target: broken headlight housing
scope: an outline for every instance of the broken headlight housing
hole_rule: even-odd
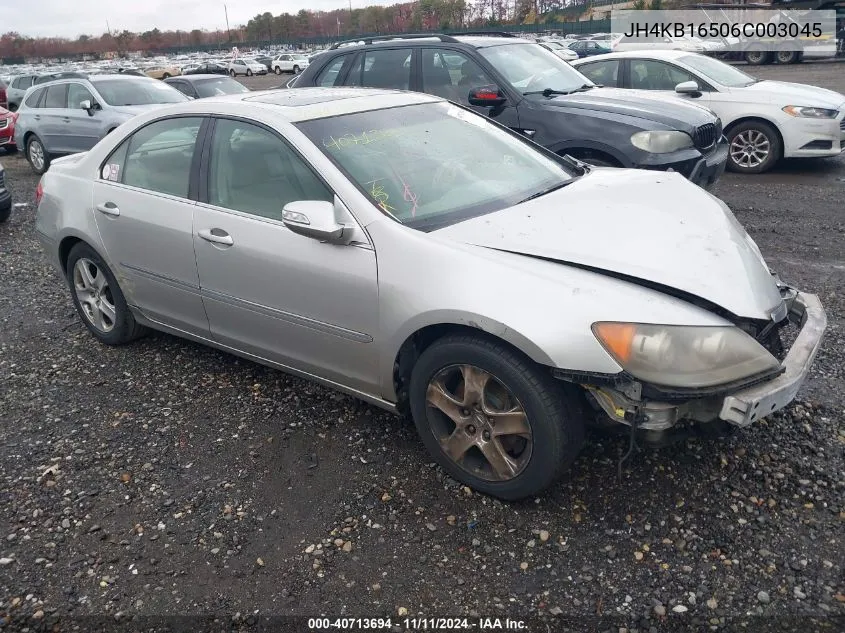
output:
[[[609,322],[597,322],[592,325],[593,333],[606,350],[623,369],[640,381],[663,386],[694,389],[726,384],[776,370],[780,367],[780,362],[751,336],[734,326],[686,326]]]

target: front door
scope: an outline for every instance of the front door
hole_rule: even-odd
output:
[[[200,336],[208,337],[208,323],[199,291],[199,281],[193,247],[193,215],[196,203],[189,198],[193,156],[202,120],[198,117],[176,117],[155,122],[141,128],[120,145],[105,162],[94,186],[94,216],[115,273],[129,303],[137,307],[151,320]]]
[[[693,103],[709,107],[710,99],[710,93],[701,80],[685,70],[673,64],[653,59],[629,59],[628,64],[628,87],[634,89],[648,90],[666,95],[689,100]],[[678,94],[674,89],[678,84],[694,80],[702,90],[702,94],[697,97],[692,97]]]
[[[89,150],[97,143],[104,133],[103,113],[99,108],[95,109],[92,116],[88,111],[82,109],[80,104],[84,101],[89,101],[93,106],[98,102],[91,93],[82,83],[69,83],[68,87],[65,117],[69,120],[66,126],[66,142],[72,152],[81,152]]]
[[[236,349],[372,393],[378,383],[377,357],[373,342],[378,322],[378,291],[375,253],[368,244],[333,245],[295,234],[282,223],[282,209],[287,203],[299,200],[334,200],[334,193],[280,136],[266,128],[248,122],[217,118],[206,165],[207,190],[200,190],[201,202],[196,208],[194,243],[202,293],[214,340]]]

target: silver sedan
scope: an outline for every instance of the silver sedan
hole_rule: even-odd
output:
[[[66,280],[76,309],[93,336],[104,344],[125,344],[154,327],[320,382],[387,409],[411,415],[428,450],[454,478],[486,493],[510,500],[537,494],[576,459],[588,421],[611,421],[635,433],[664,434],[694,423],[745,426],[790,403],[807,375],[827,323],[817,298],[792,289],[771,274],[757,247],[724,204],[677,174],[589,167],[569,157],[554,155],[485,117],[430,95],[391,91],[315,88],[234,95],[195,101],[144,114],[123,125],[87,153],[55,160],[38,188],[37,231],[54,266]],[[780,333],[788,328],[794,343],[785,349]]]

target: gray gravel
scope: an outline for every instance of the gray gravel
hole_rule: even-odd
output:
[[[250,618],[280,614],[389,615],[533,617],[531,630],[560,630],[565,622],[578,629],[660,631],[713,628],[756,630],[844,630],[843,525],[845,521],[845,361],[845,216],[845,160],[789,164],[764,178],[726,176],[717,188],[785,279],[820,294],[829,313],[830,331],[810,383],[796,405],[724,440],[693,440],[665,449],[640,451],[618,483],[615,463],[627,447],[624,439],[593,436],[567,478],[544,498],[509,505],[468,492],[432,465],[408,423],[312,384],[167,335],[154,335],[126,348],[98,346],[79,323],[65,288],[41,256],[33,232],[34,206],[20,207],[0,230],[0,421],[0,625],[44,624],[57,617],[108,616],[104,628],[137,615],[214,614],[228,626],[249,627]],[[21,157],[0,157],[17,201],[32,202],[36,181]],[[844,91],[842,65],[831,65],[827,86]]]

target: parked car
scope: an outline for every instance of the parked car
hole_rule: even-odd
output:
[[[200,64],[190,70],[183,72],[183,75],[206,75],[210,74],[219,75],[228,75],[228,66],[214,62],[209,62],[207,63]]]
[[[37,76],[32,85],[38,85],[54,81],[58,79],[81,78],[85,78],[89,75],[78,72],[72,71],[67,71],[63,72],[49,73]]]
[[[707,56],[676,51],[638,51],[627,53],[616,53],[573,63],[578,69],[592,80],[621,88],[646,90],[705,105],[721,117],[730,148],[728,168],[737,172],[760,173],[770,170],[781,158],[804,157],[836,157],[845,149],[845,95],[833,91],[802,84],[755,79],[738,68]]]
[[[599,42],[591,40],[581,40],[573,42],[568,47],[575,52],[578,56],[580,58],[588,57],[613,52],[610,48],[604,46]]]
[[[142,112],[158,108],[162,105],[188,101],[187,97],[170,86],[150,78],[115,75],[94,75],[84,79],[59,80],[42,86],[34,86],[26,94],[15,124],[15,144],[24,150],[32,169],[40,175],[46,171],[54,157],[89,150],[101,139],[120,125]]]
[[[284,53],[273,59],[271,63],[271,68],[276,74],[280,74],[286,72],[297,74],[309,66],[309,60],[306,55],[299,53]]]
[[[25,93],[33,84],[38,75],[34,74],[25,74],[13,76],[8,84],[6,91],[7,95],[8,109],[13,112],[18,109]]]
[[[144,69],[144,74],[148,77],[159,80],[167,79],[167,78],[181,75],[181,69],[177,66],[154,66]]]
[[[329,385],[391,411],[410,412],[425,445],[451,477],[482,492],[510,500],[535,495],[551,484],[579,453],[586,424],[596,418],[657,434],[681,430],[685,421],[743,428],[789,404],[807,376],[827,325],[820,300],[779,282],[726,204],[675,174],[593,168],[545,150],[486,117],[428,94],[360,89],[278,91],[198,100],[136,117],[83,155],[58,159],[41,181],[35,229],[53,265],[66,281],[79,316],[96,341],[116,346],[136,339],[151,326]],[[780,330],[792,323],[796,338],[785,350]]]
[[[116,73],[131,76],[139,76],[143,77],[147,75],[144,72],[137,68],[127,67],[121,67],[116,69]]]
[[[7,109],[8,107],[7,91],[8,85],[1,77],[0,80],[0,108]]]
[[[255,56],[254,59],[255,61],[265,66],[268,71],[272,69],[272,63],[274,59],[273,57],[266,55]]]
[[[4,149],[7,153],[14,153],[17,149],[14,136],[15,124],[17,113],[14,113],[4,108],[0,108],[0,148]]]
[[[548,41],[544,42],[539,42],[539,45],[547,49],[565,61],[570,62],[579,59],[578,54],[574,51],[556,42]]]
[[[609,88],[599,88],[564,61],[539,45],[516,37],[427,35],[382,41],[371,39],[364,45],[338,45],[304,70],[295,87],[363,86],[427,92],[466,105],[523,134],[558,154],[568,154],[594,165],[632,167],[677,171],[706,188],[722,175],[727,158],[727,145],[722,138],[721,124],[713,113],[701,106],[676,108],[681,103],[641,92],[636,94]]]
[[[168,78],[164,82],[175,88],[187,96],[195,99],[230,94],[250,92],[244,85],[229,76],[209,75],[191,75],[177,78]]]
[[[227,65],[227,69],[231,77],[241,75],[247,76],[260,75],[266,75],[268,71],[267,67],[250,58],[239,58],[234,60],[230,60]]]
[[[617,43],[612,52],[617,52],[663,50],[676,50],[700,53],[704,52],[705,48],[703,45],[691,39],[684,37],[645,35],[635,37],[623,36]]]
[[[12,197],[6,186],[5,179],[5,172],[1,163],[0,165],[0,224],[5,222],[10,218],[12,207]]]

